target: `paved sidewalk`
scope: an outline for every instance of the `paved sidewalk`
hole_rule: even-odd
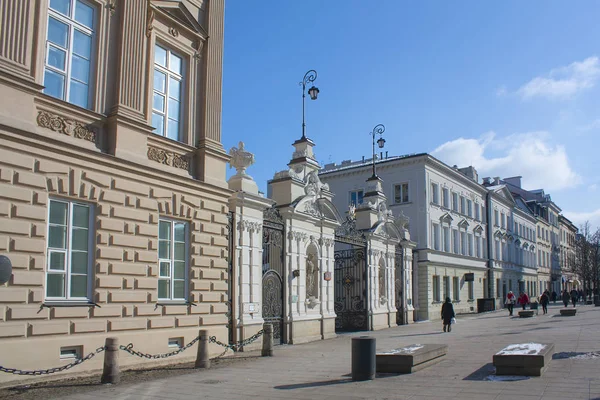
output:
[[[288,400],[315,399],[343,400],[354,399],[403,399],[424,400],[428,399],[527,400],[600,399],[600,358],[590,359],[556,358],[542,377],[519,381],[499,382],[484,380],[493,372],[492,355],[509,344],[531,342],[550,342],[555,344],[555,353],[600,351],[600,307],[580,306],[575,317],[559,317],[558,305],[550,307],[549,314],[527,319],[509,318],[505,311],[476,316],[459,317],[451,333],[441,333],[441,322],[426,322],[368,333],[377,338],[377,349],[391,349],[418,343],[448,343],[449,352],[444,361],[410,375],[381,375],[373,381],[352,382],[349,377],[351,362],[351,337],[363,334],[343,334],[334,339],[301,345],[276,347],[274,358],[255,358],[234,363],[226,367],[132,385],[108,386],[66,398],[74,400],[109,399],[284,399]]]

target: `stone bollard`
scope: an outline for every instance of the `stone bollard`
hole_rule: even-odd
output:
[[[375,379],[376,369],[376,339],[372,337],[364,336],[352,338],[352,370],[351,375],[353,381],[358,381],[371,380]]]
[[[106,338],[105,343],[104,359],[103,372],[101,379],[101,384],[118,384],[120,381],[120,374],[118,358],[119,353],[119,349],[118,338]]]
[[[268,323],[263,323],[263,342],[261,356],[265,357],[266,356],[270,357],[273,356],[273,328],[272,324]]]
[[[200,338],[198,342],[197,358],[195,362],[195,368],[210,368],[210,363],[208,347],[209,341],[209,336],[207,330],[200,330],[199,333]]]

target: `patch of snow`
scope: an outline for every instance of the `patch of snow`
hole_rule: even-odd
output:
[[[556,353],[553,355],[553,359],[572,359],[583,360],[596,359],[600,358],[600,351],[595,351],[593,352],[589,352],[583,353],[579,352],[566,352]]]
[[[492,381],[515,381],[526,380],[530,378],[527,376],[512,376],[508,375],[504,376],[490,375],[485,378],[485,380]]]
[[[411,354],[424,347],[425,346],[418,344],[416,344],[411,346],[402,348],[394,349],[390,351],[386,352],[376,353],[378,354],[387,355],[391,355],[401,353],[406,353]]]
[[[536,343],[525,343],[523,344],[513,344],[506,347],[502,350],[495,354],[500,355],[536,355],[540,353],[546,346],[542,344]]]

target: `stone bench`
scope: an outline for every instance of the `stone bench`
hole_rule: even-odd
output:
[[[534,315],[534,311],[530,310],[522,310],[518,312],[520,318],[526,318],[533,317]]]
[[[533,343],[517,344],[508,346],[493,356],[493,364],[496,369],[496,375],[541,376],[551,361],[554,348],[554,343],[539,344]]]
[[[388,351],[376,352],[376,371],[388,373],[411,373],[425,368],[441,361],[447,353],[448,346],[440,344],[416,344]]]
[[[576,314],[577,309],[575,308],[567,308],[563,309],[560,309],[560,315],[563,316],[575,316]]]

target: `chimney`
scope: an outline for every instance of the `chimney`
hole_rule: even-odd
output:
[[[486,186],[491,184],[491,179],[490,177],[487,177],[483,178],[483,185],[487,185]]]
[[[463,168],[457,169],[466,176],[470,178],[476,182],[478,182],[478,174],[475,168],[471,166]]]
[[[493,184],[495,185],[499,185],[500,183],[500,177],[494,177],[494,179]]]
[[[519,188],[522,188],[521,183],[521,176],[517,176],[513,177],[505,178],[504,181],[510,184]]]

